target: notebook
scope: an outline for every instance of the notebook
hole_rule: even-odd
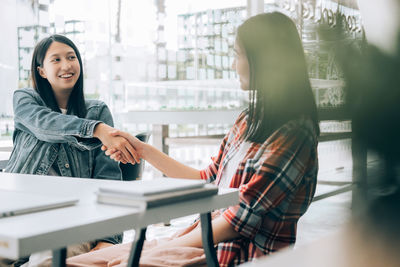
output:
[[[148,208],[158,206],[169,204],[180,201],[195,199],[215,194],[217,194],[218,189],[215,185],[207,184],[202,180],[179,179],[169,178],[158,178],[153,180],[133,181],[122,184],[104,187],[100,187],[97,196],[98,203],[107,204],[129,206]]]
[[[68,206],[76,204],[79,200],[77,198],[69,197],[63,197],[51,195],[47,195],[5,190],[0,189],[0,218],[34,212],[50,209]]]
[[[203,186],[207,183],[203,180],[184,179],[168,178],[157,178],[150,180],[143,180],[127,182],[123,184],[115,185],[103,186],[99,188],[99,193],[112,193],[123,194],[131,196],[148,196],[157,194],[170,192],[191,189],[205,187]]]
[[[124,206],[149,208],[170,204],[183,201],[196,199],[208,196],[218,194],[218,187],[214,185],[208,184],[203,187],[176,191],[145,196],[130,196],[126,194],[106,193],[97,193],[97,199],[98,203]]]

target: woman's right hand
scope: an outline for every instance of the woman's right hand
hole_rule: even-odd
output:
[[[100,123],[96,125],[93,136],[97,138],[102,142],[104,147],[105,147],[109,150],[120,151],[121,159],[126,162],[122,163],[130,162],[131,164],[140,163],[140,158],[137,152],[129,140],[121,135],[114,134],[115,132],[119,132],[112,127],[104,123]]]
[[[144,158],[145,156],[144,149],[146,144],[134,136],[133,136],[128,133],[115,129],[114,130],[111,134],[112,136],[125,138],[134,148],[139,158]],[[104,153],[111,158],[117,161],[120,161],[125,164],[131,161],[125,159],[122,153],[116,149],[107,147],[108,146],[103,145],[102,150],[106,152]]]

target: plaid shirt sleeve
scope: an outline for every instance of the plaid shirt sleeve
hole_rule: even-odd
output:
[[[265,146],[259,159],[254,162],[249,161],[250,166],[256,170],[248,182],[244,184],[239,188],[240,192],[240,205],[232,206],[223,213],[224,218],[243,236],[250,239],[254,239],[262,224],[262,220],[267,216],[271,216],[280,217],[285,216],[285,212],[276,208],[284,201],[289,201],[288,199],[297,189],[307,171],[307,167],[310,156],[315,145],[315,141],[310,133],[307,129],[300,127],[294,127],[286,126],[276,131],[262,146]],[[304,203],[305,206],[310,203]]]
[[[244,130],[241,128],[245,127],[244,120],[245,122],[245,117],[246,113],[242,112],[238,117],[234,125],[226,135],[222,141],[217,155],[216,157],[211,157],[212,163],[205,169],[200,171],[201,179],[206,180],[210,183],[211,182],[215,181],[217,176],[218,170],[224,158],[226,153],[225,153],[231,143],[232,139],[236,137],[238,131]]]
[[[200,171],[201,179],[205,180],[209,183],[215,181],[217,176],[218,169],[222,161],[223,156],[224,154],[224,150],[227,142],[228,134],[224,138],[220,146],[220,148],[217,156],[215,157],[211,157],[212,163],[205,169]]]

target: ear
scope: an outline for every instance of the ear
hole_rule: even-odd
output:
[[[42,78],[47,79],[47,77],[44,70],[42,70],[44,69],[38,66],[37,69],[37,70],[39,74]]]

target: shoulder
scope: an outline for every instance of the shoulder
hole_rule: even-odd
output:
[[[317,145],[317,136],[315,127],[312,120],[309,118],[303,116],[297,119],[293,120],[286,123],[274,132],[266,141],[268,143],[275,143],[286,142],[295,143],[299,142],[308,143],[311,145]]]
[[[290,121],[286,124],[284,126],[284,130],[285,130],[290,133],[295,133],[304,135],[314,139],[318,138],[317,137],[317,135],[314,123],[313,122],[310,118],[303,116],[301,118],[294,120]]]
[[[23,101],[27,101],[25,100],[30,99],[34,100],[40,104],[43,104],[44,106],[44,102],[43,100],[37,91],[32,88],[21,88],[23,89],[18,89],[14,91],[13,95],[14,103],[17,103],[22,100]]]
[[[18,89],[14,91],[14,96],[21,95],[26,95],[31,96],[36,98],[40,98],[40,95],[32,88],[21,88],[23,89]]]

